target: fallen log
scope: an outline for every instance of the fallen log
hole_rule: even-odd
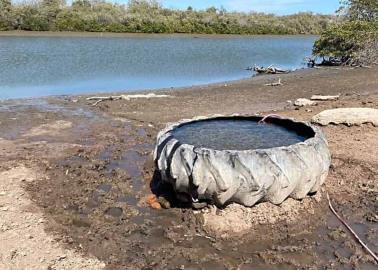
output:
[[[97,105],[101,102],[109,100],[111,101],[114,100],[118,100],[122,98],[121,96],[105,96],[103,97],[98,96],[94,97],[89,97],[85,100],[92,101],[90,100],[95,100],[97,101],[93,103],[92,106],[96,106]]]
[[[97,105],[101,102],[105,101],[122,100],[126,100],[128,101],[132,99],[143,98],[148,98],[146,99],[153,98],[171,98],[172,96],[167,95],[163,94],[161,95],[157,95],[153,93],[150,93],[146,94],[141,94],[129,95],[109,96],[99,96],[89,97],[85,99],[89,101],[94,100],[96,100],[96,102],[92,104],[92,106],[96,106]]]
[[[313,95],[310,99],[315,101],[319,101],[334,100],[338,100],[340,97],[340,95]]]
[[[308,100],[310,99],[302,98],[298,98],[296,101],[295,99],[294,106],[300,107],[309,106],[317,105],[318,104],[314,101]]]
[[[276,67],[272,66],[272,65],[266,68],[262,67],[262,66],[260,67],[255,65],[253,69],[253,70],[259,74],[283,74],[291,72],[288,70],[280,69]]]

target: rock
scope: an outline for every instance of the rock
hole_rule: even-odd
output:
[[[64,255],[57,256],[59,257],[57,258],[58,260],[59,261],[64,259],[67,258],[67,255],[64,254]]]
[[[294,103],[294,105],[299,107],[308,106],[316,105],[317,103],[314,101],[309,100],[309,99],[304,98],[301,98],[297,99]]]
[[[146,200],[147,204],[151,206],[153,203],[157,202],[157,198],[155,194],[151,194],[147,196]]]
[[[150,204],[151,208],[156,209],[161,209],[162,208],[159,202],[154,202]]]
[[[349,126],[354,125],[359,125],[367,123],[371,123],[375,126],[378,126],[378,110],[370,108],[339,108],[337,109],[332,109],[323,111],[312,118],[312,122],[322,125],[337,124],[345,124]]]
[[[10,257],[12,261],[17,255],[17,249],[12,249],[10,253]]]
[[[162,208],[167,209],[171,208],[170,202],[163,197],[159,197],[158,200],[158,201],[162,207]]]
[[[337,228],[332,230],[328,233],[328,237],[333,240],[336,241],[341,239],[346,238],[347,234],[346,236],[345,230],[344,232],[342,228]]]
[[[323,101],[330,100],[338,100],[340,97],[340,95],[324,95],[326,96],[320,95],[313,95],[311,98],[311,100]]]
[[[193,209],[199,210],[204,208],[209,204],[206,202],[193,202],[192,204],[192,208],[195,208]]]

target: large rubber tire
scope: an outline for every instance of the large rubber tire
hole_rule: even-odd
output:
[[[170,124],[158,134],[154,157],[156,166],[161,175],[162,181],[171,183],[177,192],[189,194],[194,201],[201,200],[209,200],[218,205],[224,205],[231,202],[236,202],[250,207],[261,201],[268,201],[274,204],[279,204],[289,197],[302,200],[309,193],[316,192],[324,182],[328,174],[331,158],[326,139],[320,128],[307,123],[286,119],[282,120],[274,119],[268,121],[285,121],[286,124],[310,130],[313,134],[311,138],[299,143],[288,146],[265,149],[237,151],[231,150],[222,151],[196,147],[182,143],[172,136],[172,130],[190,122],[208,119],[220,118],[222,116],[201,117]],[[248,117],[254,121],[260,121],[262,117]],[[240,118],[242,116],[231,116]]]

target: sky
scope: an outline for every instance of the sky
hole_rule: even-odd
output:
[[[243,12],[253,11],[269,13],[273,13],[281,15],[291,14],[304,11],[310,11],[315,13],[328,14],[333,14],[339,6],[339,0],[160,0],[164,7],[182,9],[186,9],[189,5],[196,9],[205,9],[210,6],[218,7],[222,6],[228,10],[233,11],[245,11]]]

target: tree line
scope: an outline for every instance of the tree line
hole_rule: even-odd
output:
[[[321,15],[310,13],[301,13],[285,16],[252,12],[248,13],[236,12],[230,12],[222,8],[211,7],[205,10],[196,10],[189,6],[186,10],[178,10],[165,8],[158,2],[154,0],[130,0],[127,5],[116,4],[100,0],[74,0],[71,5],[67,5],[64,0],[41,0],[12,4],[11,0],[0,0],[0,30],[55,31],[75,31],[108,32],[149,33],[188,33],[211,34],[318,34],[324,31],[330,23],[334,20],[334,16]]]
[[[338,12],[338,20],[331,24],[327,28],[321,35],[321,36],[315,43],[313,51],[314,55],[324,57],[335,59],[337,63],[354,65],[367,64],[378,64],[378,0],[342,0],[340,8]]]

